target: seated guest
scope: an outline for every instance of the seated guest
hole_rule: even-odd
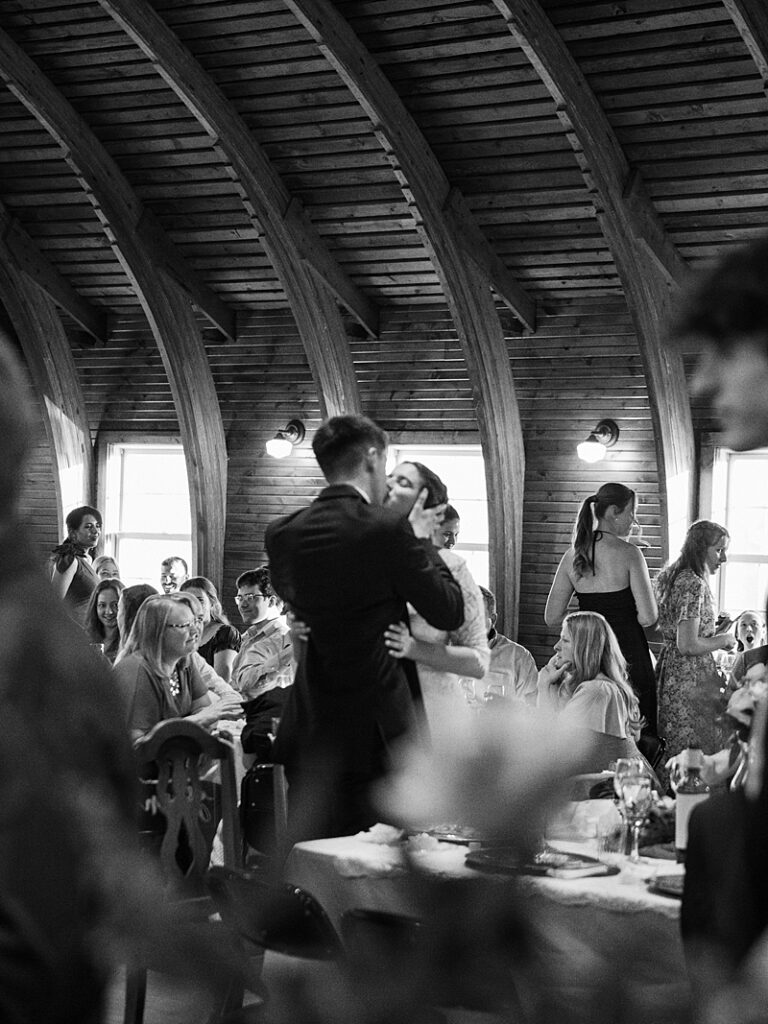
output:
[[[162,591],[166,594],[177,592],[182,584],[187,580],[189,573],[188,565],[184,559],[178,556],[171,556],[161,562],[161,568],[160,579]]]
[[[100,579],[119,579],[120,575],[119,567],[117,563],[111,556],[105,555],[101,555],[94,560],[93,567],[96,574]]]
[[[98,581],[92,559],[101,534],[102,520],[100,512],[90,506],[81,506],[71,511],[66,518],[67,538],[54,549],[51,558],[51,580],[54,593],[63,600],[69,615],[82,626],[90,597]]]
[[[497,618],[495,594],[480,585],[480,590],[484,601],[490,661],[486,679],[489,686],[497,684],[505,685],[505,695],[515,697],[528,703],[536,703],[537,695],[538,672],[533,656],[526,648],[497,632],[495,628]]]
[[[596,612],[587,611],[568,614],[562,622],[560,638],[555,645],[555,654],[538,675],[538,705],[566,717],[575,730],[588,730],[595,744],[591,765],[584,770],[597,771],[607,769],[609,762],[621,757],[640,757],[636,742],[640,734],[641,720],[637,698],[628,680],[626,662],[619,648],[615,634],[603,616]]]
[[[269,567],[263,566],[241,574],[236,581],[237,591],[235,598],[246,629],[242,636],[241,648],[234,660],[231,679],[233,685],[245,698],[252,699],[275,687],[288,687],[293,681],[293,650],[288,622],[282,614],[282,602],[272,586]]]
[[[432,540],[435,546],[439,548],[451,549],[456,545],[460,530],[460,518],[456,509],[449,502],[445,508],[442,522],[433,533]]]
[[[139,608],[146,598],[158,594],[157,590],[149,584],[138,584],[124,588],[119,597],[117,615],[118,628],[121,639],[121,646],[123,646],[129,635],[134,621]]]
[[[117,615],[120,593],[125,587],[118,579],[108,579],[100,580],[92,593],[85,615],[85,630],[90,642],[103,645],[103,653],[111,663],[115,660],[120,644],[120,634]]]
[[[239,717],[242,709],[239,701],[225,698],[213,703],[198,672],[191,663],[190,656],[195,650],[200,630],[194,614],[185,600],[180,600],[174,595],[158,595],[147,598],[140,606],[129,635],[119,653],[114,666],[114,677],[123,701],[128,726],[133,740],[138,740],[161,721],[172,718],[185,717],[208,729],[222,719]]]
[[[231,698],[241,704],[241,696],[231,685],[218,675],[214,668],[201,656],[198,638],[198,645],[195,651],[190,655],[191,665],[199,674],[210,694],[216,699]],[[191,610],[198,628],[198,637],[201,636],[205,621],[205,617],[201,603],[191,590],[185,590],[169,596],[185,603]]]
[[[230,624],[223,610],[214,584],[205,577],[192,577],[184,582],[179,588],[180,592],[191,592],[202,605],[203,625],[198,651],[200,655],[215,671],[218,676],[226,682],[230,680],[232,665],[241,645],[241,634]]]

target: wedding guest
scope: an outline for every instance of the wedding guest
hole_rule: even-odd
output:
[[[509,695],[530,704],[536,702],[537,695],[538,672],[533,656],[525,647],[498,633],[495,627],[497,616],[495,594],[480,585],[480,591],[484,600],[488,644],[490,651],[490,661],[487,675],[489,686],[497,681],[506,687]]]
[[[196,649],[190,656],[190,666],[199,673],[202,680],[213,699],[230,698],[241,704],[241,698],[238,692],[215,671],[214,667],[200,654],[200,640],[202,636],[206,620],[203,605],[192,589],[182,590],[175,594],[168,596],[187,605],[194,615],[196,624],[198,628],[198,639]]]
[[[182,583],[185,582],[189,575],[189,571],[187,563],[184,559],[178,556],[172,556],[167,558],[161,563],[160,582],[163,593],[168,594],[173,593],[178,591]]]
[[[659,720],[660,732],[667,740],[667,754],[674,755],[695,742],[707,753],[712,753],[722,745],[716,720],[720,710],[720,680],[713,656],[713,651],[734,649],[736,641],[732,632],[715,633],[715,611],[707,577],[714,575],[726,560],[729,535],[725,528],[716,523],[700,519],[689,527],[679,558],[660,571],[654,583],[659,611],[659,624],[664,642],[658,663]]]
[[[436,547],[441,548],[451,549],[456,545],[460,531],[461,526],[459,514],[452,504],[448,503],[445,508],[442,521],[434,532],[432,539]]]
[[[175,599],[175,595],[156,595],[145,599],[139,608],[129,635],[119,653],[113,670],[115,682],[124,704],[126,719],[132,739],[137,741],[160,721],[170,718],[185,717],[209,729],[223,718],[236,718],[242,711],[239,701],[223,699],[212,703],[205,685],[196,669],[190,663],[190,656],[195,650],[199,634],[199,626],[192,611],[186,602]]]
[[[179,588],[179,592],[192,592],[202,605],[203,625],[198,651],[200,655],[215,671],[218,676],[226,682],[230,680],[233,663],[241,645],[241,634],[231,625],[224,612],[215,586],[208,578],[198,576],[187,579]]]
[[[101,555],[96,558],[93,563],[93,567],[96,574],[100,579],[120,579],[120,572],[118,564],[111,556],[105,555]]]
[[[54,593],[63,600],[70,615],[82,626],[90,597],[99,580],[93,566],[93,554],[101,536],[102,518],[99,510],[87,505],[73,509],[66,517],[67,538],[53,550],[51,561],[51,579]]]
[[[609,763],[620,757],[641,757],[636,744],[640,734],[641,719],[638,701],[628,678],[627,664],[620,650],[616,636],[604,616],[590,610],[567,614],[562,623],[560,637],[555,645],[555,653],[538,675],[538,707],[557,713],[576,730],[588,731],[594,741],[594,750],[589,770],[596,771],[607,769]]]
[[[120,644],[120,633],[118,623],[118,613],[119,597],[125,586],[117,579],[106,578],[100,581],[93,590],[85,615],[85,630],[90,642],[103,645],[103,654],[111,663],[115,660]]]
[[[629,488],[619,483],[607,483],[582,503],[575,525],[572,546],[562,557],[547,599],[544,618],[548,626],[557,626],[562,622],[572,596],[576,595],[580,610],[591,610],[603,615],[611,626],[627,664],[631,682],[639,701],[645,731],[654,736],[657,730],[657,706],[655,676],[645,631],[657,621],[657,608],[645,559],[638,547],[627,540],[636,518],[636,494]]]
[[[146,598],[157,595],[158,591],[149,584],[137,584],[125,588],[119,596],[117,617],[118,627],[121,639],[121,646],[123,646],[129,635],[134,621],[139,608]]]
[[[248,701],[275,687],[289,687],[294,677],[293,649],[288,622],[282,613],[283,603],[273,588],[269,567],[263,566],[243,573],[236,580],[237,592],[235,600],[246,628],[242,636],[241,647],[234,660],[231,677],[234,686]]]

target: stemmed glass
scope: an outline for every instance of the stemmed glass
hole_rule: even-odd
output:
[[[632,841],[632,846],[629,860],[634,863],[640,863],[639,846],[640,829],[652,806],[653,798],[650,778],[646,773],[640,774],[622,774],[620,783],[621,793],[621,798],[627,820],[631,827]]]

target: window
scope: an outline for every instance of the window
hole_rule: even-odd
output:
[[[450,503],[456,508],[460,518],[460,534],[454,550],[465,559],[476,582],[488,588],[489,575],[487,499],[484,462],[480,445],[430,446],[398,444],[390,447],[388,457],[388,470],[401,461],[417,461],[426,465],[441,477],[448,489]]]
[[[113,556],[120,566],[122,580],[125,584],[148,583],[159,589],[160,563],[169,556],[181,556],[192,567],[191,511],[184,450],[178,442],[120,442],[106,443],[100,464],[100,499],[104,517],[104,552]]]
[[[711,511],[703,514],[725,525],[731,535],[727,563],[720,569],[716,583],[719,608],[733,615],[747,609],[762,609],[768,586],[768,448],[747,452],[737,452],[715,446],[712,454],[711,489],[712,496]]]

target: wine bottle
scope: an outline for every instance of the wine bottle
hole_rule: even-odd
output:
[[[675,815],[675,842],[676,858],[678,862],[684,862],[687,848],[689,819],[693,808],[709,796],[710,789],[701,776],[704,760],[702,748],[693,746],[686,749],[681,755],[682,778],[677,787]]]

